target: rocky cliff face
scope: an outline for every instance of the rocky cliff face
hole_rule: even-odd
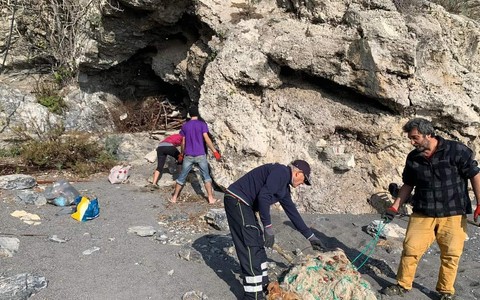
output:
[[[225,158],[220,162],[211,161],[214,180],[221,186],[226,186],[253,167],[269,162],[287,163],[297,157],[309,161],[313,168],[313,186],[296,191],[296,197],[303,208],[317,212],[349,212],[360,213],[373,210],[367,201],[376,193],[384,190],[390,181],[400,181],[404,159],[411,148],[400,128],[412,115],[430,118],[442,136],[463,141],[478,153],[479,107],[479,49],[480,26],[473,20],[446,12],[441,6],[426,2],[398,10],[392,1],[343,0],[279,1],[268,0],[254,1],[122,1],[116,6],[98,3],[90,6],[79,23],[84,25],[83,42],[78,47],[77,63],[81,72],[77,86],[67,93],[71,109],[81,104],[85,112],[92,102],[104,111],[101,127],[91,123],[89,130],[113,130],[108,115],[117,102],[126,99],[125,87],[134,96],[145,90],[155,93],[156,80],[176,88],[181,87],[187,96],[183,103],[198,102],[202,116],[208,122],[215,141]],[[15,86],[26,94],[29,89],[16,83],[19,67],[21,36],[11,46],[6,65],[10,70],[2,75],[5,91]],[[115,85],[109,74],[115,68],[138,70],[140,62],[152,68],[155,76],[143,77],[141,72],[124,77],[121,84]],[[8,124],[15,112],[4,107],[0,112],[4,124]],[[86,113],[76,116],[76,120],[92,117]],[[2,23],[0,27],[3,32],[9,27]],[[8,133],[8,125],[4,125],[4,133]]]

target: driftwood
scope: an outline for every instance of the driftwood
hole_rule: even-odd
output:
[[[276,251],[291,264],[292,263],[294,259],[279,246],[276,244],[274,244],[272,248],[272,249]]]
[[[6,233],[0,232],[0,236],[23,236],[40,237],[47,237],[49,236],[45,234],[41,234],[25,233]]]
[[[118,130],[124,132],[139,132],[163,130],[167,131],[179,129],[185,121],[180,112],[178,107],[171,104],[167,101],[162,101],[162,97],[152,97],[142,102],[125,103],[126,117],[121,119],[114,116],[114,121]]]
[[[43,179],[40,179],[36,180],[37,184],[52,184],[58,181],[58,178],[57,180]],[[90,182],[90,180],[74,179],[69,179],[68,182]]]

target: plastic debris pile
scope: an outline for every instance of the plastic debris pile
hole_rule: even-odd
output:
[[[283,292],[277,290],[276,294],[270,293],[268,299],[271,300],[276,300],[297,299],[281,297],[282,293],[286,294],[289,292],[297,294],[299,299],[308,300],[335,300],[339,299],[362,300],[377,300],[376,296],[369,283],[361,278],[360,274],[348,259],[343,251],[339,249],[338,250],[306,256],[297,264],[290,268],[285,276],[280,282],[280,287]],[[268,286],[273,287],[274,282]]]

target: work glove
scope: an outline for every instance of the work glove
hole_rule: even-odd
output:
[[[182,164],[183,163],[184,155],[183,153],[179,153],[177,160],[178,165],[179,164]]]
[[[313,236],[309,238],[310,243],[313,249],[314,250],[321,251],[325,251],[326,249],[325,245],[321,242],[321,240],[314,235]]]
[[[382,216],[382,218],[386,224],[390,223],[395,217],[398,212],[398,210],[391,206],[392,207],[388,207],[385,212]]]
[[[219,161],[220,161],[221,157],[221,154],[217,151],[216,151],[213,153],[216,160]]]
[[[272,248],[274,243],[274,234],[273,230],[271,226],[269,226],[264,228],[264,240],[265,238],[264,246],[267,248]]]
[[[474,212],[474,222],[477,222],[478,218],[480,214],[480,205],[477,204],[477,206]]]

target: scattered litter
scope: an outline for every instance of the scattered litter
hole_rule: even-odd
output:
[[[18,252],[20,241],[18,238],[6,237],[0,237],[0,257],[12,257],[14,253]]]
[[[80,194],[67,180],[61,179],[61,180],[54,182],[52,186],[47,187],[44,192],[44,195],[48,202],[57,206],[68,206],[73,204],[75,200]]]
[[[193,291],[188,291],[190,292],[186,292],[182,297],[182,300],[207,300],[208,298],[203,292]]]
[[[97,251],[101,249],[100,248],[96,246],[93,247],[82,252],[83,255],[91,255],[92,253]]]
[[[129,171],[131,167],[130,165],[126,166],[122,165],[117,165],[112,168],[108,177],[110,183],[114,184],[123,183],[127,181],[130,175],[129,176]]]
[[[23,210],[19,211],[18,210],[11,213],[11,216],[18,218],[20,218],[23,222],[28,224],[31,225],[37,225],[41,224],[40,219],[40,218],[38,215],[29,213]]]
[[[49,237],[49,241],[60,243],[65,243],[69,240],[65,239],[62,239],[57,237],[57,235],[53,235]]]
[[[379,237],[384,239],[391,238],[403,238],[405,237],[406,229],[405,229],[394,223],[389,223],[379,227],[384,229],[379,233]],[[372,236],[376,235],[378,231],[379,225],[383,225],[383,221],[381,220],[373,220],[366,228],[366,232]]]
[[[96,198],[91,200],[88,198],[83,196],[83,197],[78,196],[75,200],[76,206],[75,212],[71,214],[71,217],[78,221],[82,221],[83,222],[97,218],[99,215],[100,210],[99,206],[98,201]]]

